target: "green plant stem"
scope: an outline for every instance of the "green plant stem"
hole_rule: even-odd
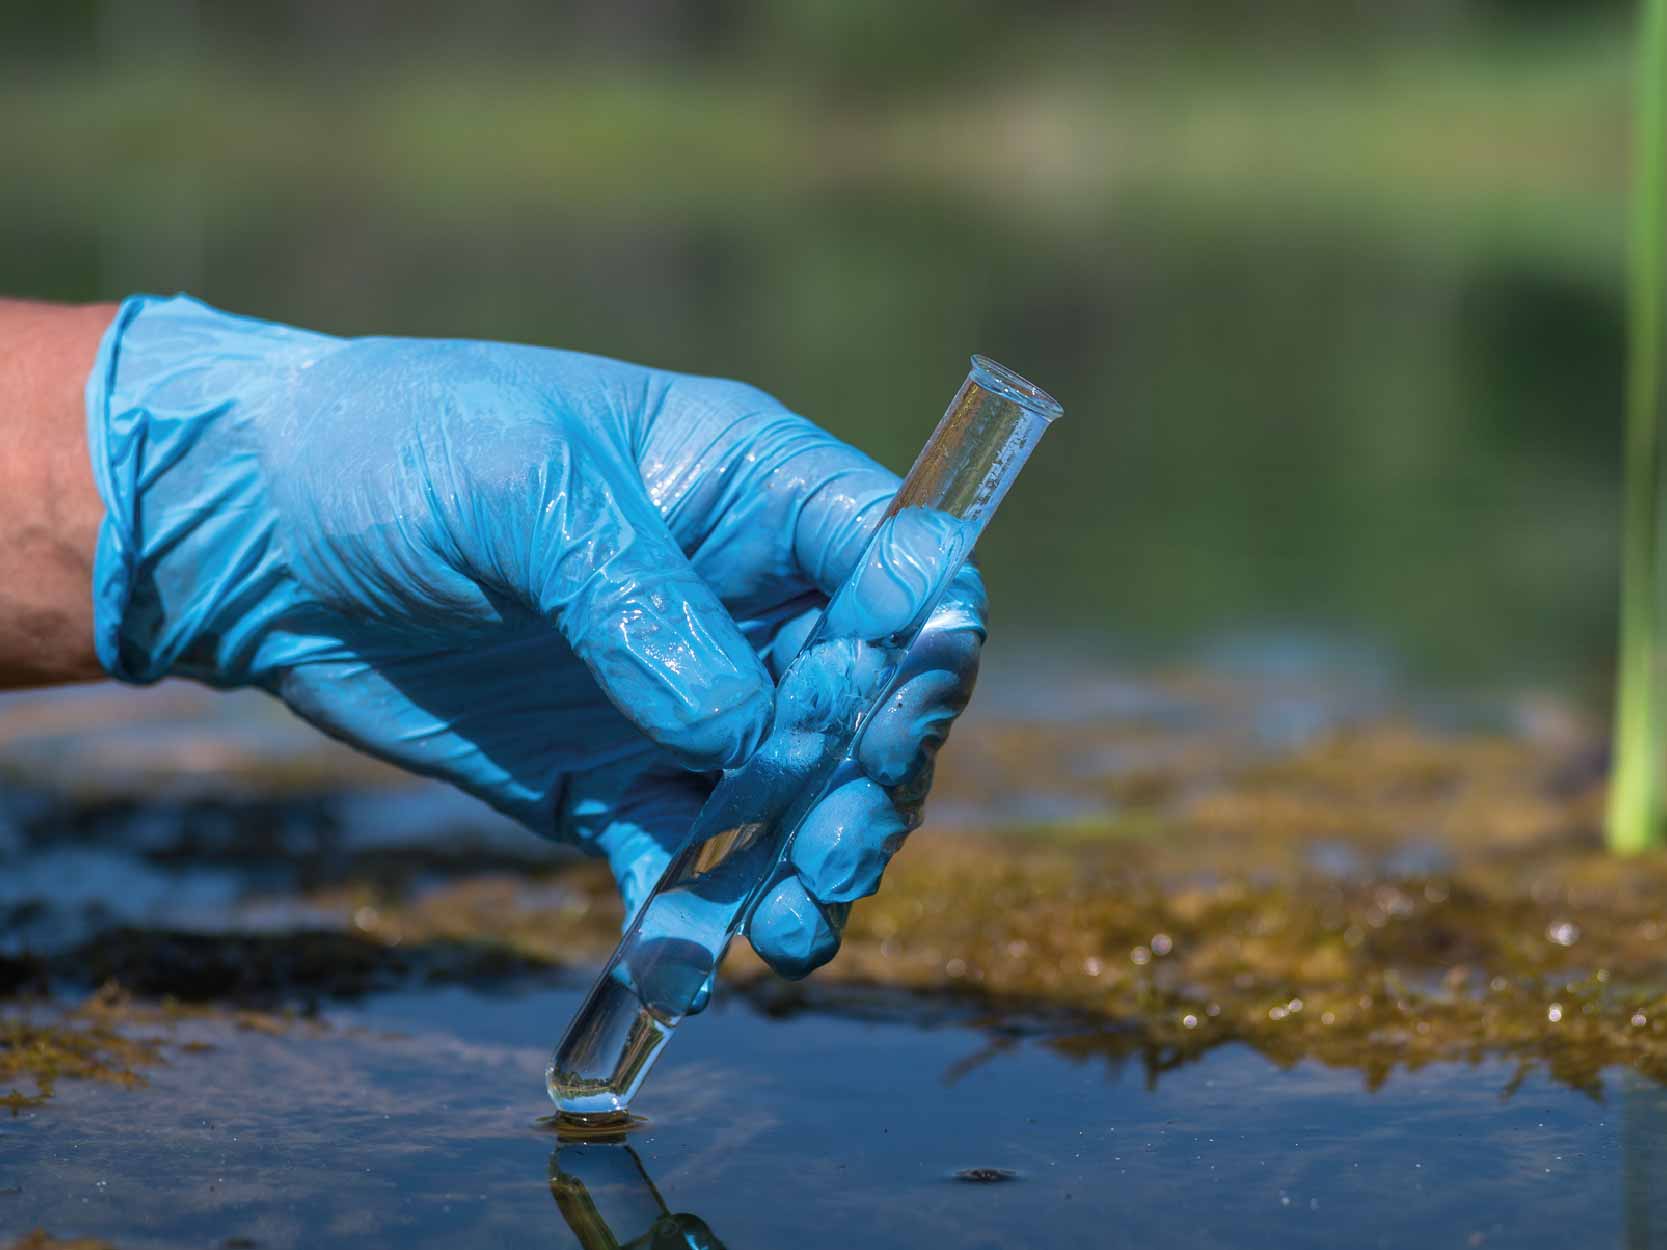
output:
[[[1667,210],[1667,118],[1667,0],[1643,0],[1634,126],[1628,282],[1628,360],[1620,643],[1614,748],[1615,761],[1607,815],[1607,843],[1618,853],[1635,853],[1667,844],[1667,815],[1663,806],[1663,721],[1658,626],[1662,613],[1663,572],[1659,562],[1660,491],[1659,440],[1664,214]]]

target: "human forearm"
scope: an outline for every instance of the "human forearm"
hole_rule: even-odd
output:
[[[93,679],[101,672],[93,647],[92,562],[103,508],[94,483],[87,450],[84,387],[102,335],[115,315],[116,305],[60,305],[0,299],[0,688]]]

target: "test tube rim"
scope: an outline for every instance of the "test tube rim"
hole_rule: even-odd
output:
[[[1029,411],[1051,422],[1064,414],[1062,405],[1044,390],[1010,368],[984,355],[974,354],[971,358],[973,379],[982,386],[1004,396]]]

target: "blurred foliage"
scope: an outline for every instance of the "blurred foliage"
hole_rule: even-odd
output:
[[[0,112],[28,123],[0,129],[1,290],[65,299],[184,288],[222,305],[338,332],[467,335],[545,342],[758,382],[901,470],[976,349],[1006,360],[1061,395],[1070,416],[982,547],[1001,629],[1071,629],[1104,645],[1165,651],[1226,633],[1341,632],[1444,677],[1553,679],[1601,690],[1614,624],[1618,339],[1630,56],[1624,6],[1415,0],[1399,4],[1036,3],[578,4],[176,3],[7,6],[0,18]]]
[[[0,59],[24,66],[47,59],[117,58],[130,48],[279,64],[299,57],[327,66],[441,59],[550,64],[639,61],[765,68],[798,82],[843,92],[936,88],[967,74],[992,78],[1033,57],[1063,57],[1113,41],[1220,54],[1250,47],[1258,53],[1382,48],[1385,43],[1430,42],[1467,31],[1558,29],[1628,12],[1627,0],[1403,0],[1389,5],[1358,0],[1288,0],[1250,5],[1208,0],[1031,0],[924,0],[898,5],[879,0],[715,1],[692,6],[669,0],[634,0],[606,5],[534,0],[479,0],[465,8],[432,0],[377,0],[346,6],[323,0],[270,0],[233,6],[190,0],[66,0],[8,5],[0,15]]]
[[[1606,830],[1610,848],[1624,854],[1667,846],[1667,794],[1661,774],[1667,742],[1667,709],[1662,682],[1663,595],[1667,590],[1667,571],[1661,543],[1662,487],[1661,455],[1663,395],[1664,259],[1667,255],[1667,94],[1667,1],[1644,0],[1636,40],[1637,73],[1633,119],[1626,291],[1627,356],[1622,568],[1614,736],[1615,763]]]

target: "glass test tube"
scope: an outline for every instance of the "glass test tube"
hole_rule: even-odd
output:
[[[563,1116],[580,1124],[618,1123],[677,1024],[701,1005],[722,955],[757,901],[792,868],[785,862],[798,827],[856,748],[867,716],[893,694],[907,651],[1048,425],[1063,412],[1056,400],[1009,369],[976,355],[970,372],[891,503],[859,562],[778,682],[774,718],[765,742],[745,764],[726,772],[696,818],[687,847],[673,859],[628,929],[553,1054],[546,1073],[548,1092]]]

